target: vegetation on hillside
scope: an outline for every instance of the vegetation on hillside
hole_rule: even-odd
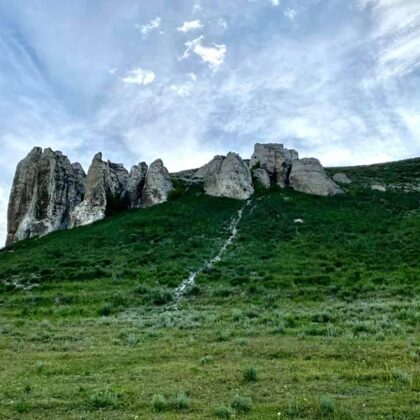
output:
[[[187,419],[244,417],[252,419],[287,418],[364,419],[368,418],[413,419],[420,401],[419,342],[420,299],[419,239],[420,235],[420,193],[399,188],[420,182],[420,159],[370,167],[340,168],[355,181],[342,196],[322,198],[279,189],[257,192],[245,208],[237,236],[220,261],[202,272],[182,300],[175,305],[173,291],[183,280],[217,254],[229,234],[229,224],[243,204],[234,200],[206,197],[199,187],[184,188],[180,184],[169,202],[156,207],[119,214],[90,226],[20,243],[0,254],[0,418],[148,418]],[[371,181],[395,185],[385,193],[368,189]]]

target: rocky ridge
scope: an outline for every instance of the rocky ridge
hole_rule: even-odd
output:
[[[298,151],[287,149],[281,144],[270,143],[266,144],[257,143],[254,148],[254,152],[250,160],[244,160],[238,154],[230,152],[225,156],[216,156],[208,163],[200,168],[170,174],[160,159],[153,162],[149,167],[144,161],[132,167],[130,173],[122,165],[103,160],[101,152],[95,155],[86,175],[79,163],[72,163],[60,152],[36,147],[18,164],[11,193],[8,211],[8,229],[7,246],[24,239],[47,234],[56,230],[72,228],[92,223],[102,219],[109,214],[131,208],[146,208],[166,201],[174,187],[173,181],[180,181],[187,184],[202,184],[205,193],[214,196],[245,200],[252,196],[257,184],[264,189],[276,185],[282,188],[290,187],[301,192],[323,196],[339,194],[343,192],[326,173],[320,162],[313,158],[299,159]]]

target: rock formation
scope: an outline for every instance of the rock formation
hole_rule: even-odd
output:
[[[151,164],[146,176],[144,187],[142,194],[142,199],[141,201],[142,207],[148,207],[165,202],[168,198],[170,192],[173,188],[173,184],[168,171],[164,165],[162,160],[158,159]]]
[[[68,158],[59,151],[55,152],[50,149],[43,150],[36,146],[18,165],[15,175],[8,208],[8,227],[7,246],[17,241],[37,236],[41,236],[60,229],[66,229],[69,224],[70,212],[82,201],[85,190],[85,180],[86,176],[80,164],[71,164]]]
[[[210,162],[206,166],[204,180],[204,191],[208,194],[214,196],[220,196],[237,199],[248,199],[254,192],[251,173],[246,163],[242,160],[240,156],[234,153],[230,153],[224,158],[221,156],[217,156]]]
[[[133,166],[131,170],[129,175],[127,187],[124,200],[128,202],[130,208],[140,208],[142,205],[142,196],[147,174],[148,168],[147,164],[144,162],[142,162],[137,165]]]
[[[352,182],[345,173],[337,173],[333,176],[333,180],[337,183],[345,185],[351,184]]]
[[[259,170],[257,174],[254,173],[256,169],[261,169],[266,172],[270,180],[270,183],[279,185],[280,187],[284,187],[288,185],[288,179],[293,162],[299,158],[297,151],[290,149],[286,149],[283,144],[276,144],[272,143],[264,144],[257,143],[254,147],[254,151],[249,164],[254,176],[261,180],[261,179],[266,178]]]
[[[326,196],[342,193],[341,189],[328,177],[319,160],[312,158],[306,158],[294,161],[291,170],[289,180],[290,186],[297,191],[315,195]]]
[[[264,188],[269,189],[271,185],[270,177],[269,176],[267,170],[266,170],[262,168],[257,168],[252,171],[252,173],[256,181]]]
[[[101,153],[97,153],[94,157],[91,165],[88,171],[87,179],[86,194],[84,200],[78,205],[74,209],[71,213],[69,227],[71,228],[92,223],[105,217],[107,210],[110,206],[114,206],[118,207],[123,205],[123,194],[127,188],[129,175],[126,169],[120,164],[115,164],[109,161],[104,163]]]
[[[11,194],[8,213],[8,233],[7,244],[35,236],[40,236],[59,229],[71,228],[92,223],[118,211],[130,208],[146,208],[166,201],[173,188],[172,178],[188,184],[202,184],[206,194],[244,200],[248,199],[254,192],[253,179],[266,189],[274,185],[293,188],[304,193],[326,196],[341,193],[341,189],[329,178],[318,160],[313,158],[299,159],[297,151],[287,149],[281,144],[261,144],[257,143],[250,161],[242,159],[238,154],[230,153],[226,156],[217,156],[201,168],[179,172],[171,176],[160,158],[148,167],[144,161],[133,167],[129,173],[122,165],[103,161],[101,153],[96,154],[86,176],[80,164],[71,164],[67,157],[50,149],[35,148],[18,165]],[[343,184],[351,182],[343,173],[335,174],[336,181]],[[372,189],[379,189],[376,185]]]

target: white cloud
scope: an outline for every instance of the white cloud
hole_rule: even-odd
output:
[[[203,28],[204,26],[199,19],[195,19],[197,20],[187,21],[185,21],[181,26],[176,28],[178,31],[186,33],[187,32]]]
[[[218,21],[218,25],[224,28],[224,29],[228,29],[228,25],[225,19],[221,18],[219,18]]]
[[[222,65],[226,56],[227,49],[226,45],[222,44],[217,44],[213,43],[211,46],[207,46],[203,45],[204,36],[201,36],[193,40],[186,42],[185,45],[187,48],[184,53],[180,60],[186,59],[190,56],[191,52],[195,54],[201,58],[203,62],[209,65],[211,69],[215,70]]]
[[[276,7],[280,5],[280,0],[271,0],[271,4]]]
[[[137,23],[136,28],[140,30],[140,31],[145,37],[151,32],[156,29],[160,28],[161,24],[162,21],[160,17],[156,17],[158,18],[153,19],[148,23],[144,25],[140,25],[138,24]]]
[[[291,20],[295,20],[294,19],[298,13],[296,9],[289,8],[285,10],[284,15]]]
[[[150,84],[154,82],[156,77],[155,73],[154,72],[149,70],[145,70],[139,67],[129,72],[129,73],[126,77],[122,78],[123,83],[128,84],[136,84],[145,86]]]
[[[117,71],[117,70],[116,68],[112,68],[108,70],[108,71],[110,75],[114,75]]]
[[[387,80],[394,77],[400,77],[409,74],[415,69],[420,67],[420,9],[418,0],[359,0],[359,5],[362,11],[370,12],[374,23],[373,30],[370,41],[373,42],[376,64],[371,75],[364,80],[362,84],[368,87],[378,82],[382,83]]]

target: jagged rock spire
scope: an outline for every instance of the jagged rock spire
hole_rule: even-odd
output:
[[[41,236],[56,230],[68,228],[70,212],[80,203],[85,192],[86,176],[80,164],[71,164],[68,158],[59,151],[55,152],[48,148],[43,151],[42,148],[36,147],[18,164],[11,192],[8,210],[8,229],[7,244],[36,236]]]

